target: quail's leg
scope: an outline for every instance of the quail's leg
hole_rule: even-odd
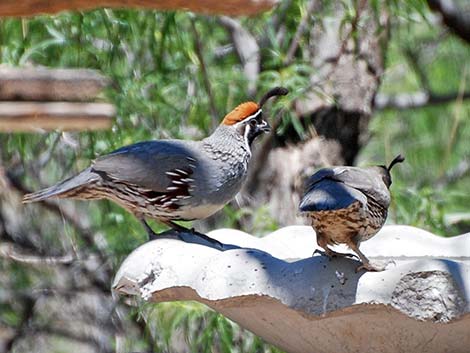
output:
[[[141,218],[139,219],[146,230],[149,238],[149,241],[154,240],[158,238],[158,236],[149,225],[144,218]]]
[[[213,244],[219,248],[223,248],[223,244],[215,239],[211,238],[204,234],[196,231],[194,228],[189,229],[175,223],[171,221],[166,221],[168,222],[164,222],[174,229],[180,232],[184,232],[192,234]]]
[[[385,270],[385,268],[377,266],[372,265],[368,259],[359,249],[356,243],[352,241],[347,244],[353,251],[357,253],[362,263],[356,270],[356,272],[358,272],[363,269],[367,271],[379,272]]]

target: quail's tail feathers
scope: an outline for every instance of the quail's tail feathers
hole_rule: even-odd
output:
[[[52,197],[63,198],[68,197],[72,197],[76,193],[77,189],[81,189],[84,186],[92,183],[97,181],[100,177],[89,168],[87,168],[77,175],[60,182],[52,186],[38,191],[33,193],[27,194],[23,197],[23,203],[27,203],[41,201]]]

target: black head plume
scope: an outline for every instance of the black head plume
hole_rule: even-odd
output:
[[[262,107],[266,102],[268,100],[272,97],[279,96],[287,95],[289,91],[286,88],[282,87],[275,87],[266,93],[261,99],[259,103],[259,106]]]
[[[387,169],[390,173],[391,168],[396,164],[399,163],[401,163],[406,159],[400,154],[394,158],[388,167]]]

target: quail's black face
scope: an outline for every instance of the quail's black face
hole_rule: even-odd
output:
[[[260,108],[255,114],[241,122],[239,126],[239,132],[243,135],[245,140],[250,147],[252,143],[258,136],[262,134],[270,131],[270,126],[262,117],[262,112]]]
[[[285,95],[288,93],[288,89],[281,87],[275,87],[266,93],[261,99],[259,104],[250,101],[241,104],[228,114],[224,118],[222,125],[234,126],[236,130],[243,138],[249,148],[254,140],[263,133],[270,131],[270,125],[262,118],[262,108],[266,101],[273,97]]]
[[[405,159],[401,154],[394,158],[388,167],[386,166],[379,166],[380,170],[380,173],[384,182],[388,189],[390,187],[392,183],[391,176],[390,172],[393,166],[398,163],[402,163]]]
[[[249,120],[246,125],[245,129],[245,133],[247,137],[248,142],[251,144],[255,139],[255,138],[264,133],[268,133],[271,129],[270,125],[262,118],[262,113],[260,109],[260,112],[258,116],[250,119]]]
[[[390,173],[386,166],[380,166],[380,173],[383,181],[387,188],[390,188],[392,181]]]

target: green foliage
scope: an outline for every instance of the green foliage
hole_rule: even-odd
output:
[[[204,305],[194,302],[176,302],[172,303],[162,303],[144,306],[141,314],[150,327],[150,333],[157,344],[157,352],[167,352],[174,343],[183,339],[194,353],[205,352],[240,353],[282,353],[279,349],[267,345],[256,336],[242,329],[237,325],[216,312],[207,309]]]
[[[0,63],[12,65],[41,65],[53,67],[74,67],[98,69],[113,80],[112,86],[103,97],[117,106],[117,116],[111,131],[67,134],[70,144],[62,144],[60,149],[53,148],[64,135],[57,133],[0,135],[0,159],[9,165],[22,166],[25,183],[35,189],[63,178],[87,166],[97,156],[126,144],[153,138],[199,138],[211,132],[210,101],[204,85],[200,62],[195,50],[196,40],[193,23],[202,41],[204,58],[212,88],[216,110],[221,117],[236,104],[246,99],[246,80],[235,52],[220,56],[215,51],[230,42],[228,33],[215,19],[188,13],[101,9],[84,13],[65,13],[55,16],[40,16],[29,19],[0,19]],[[393,199],[390,221],[418,226],[444,235],[457,234],[445,221],[447,213],[468,211],[470,182],[469,173],[456,180],[446,181],[448,174],[464,160],[470,160],[470,103],[459,102],[409,111],[386,111],[376,113],[370,125],[371,136],[360,156],[361,165],[388,162],[401,151],[406,155],[407,161],[393,169]],[[419,65],[426,73],[431,91],[438,94],[470,89],[468,60],[470,47],[446,34],[441,34],[438,26],[431,25],[424,0],[373,0],[376,16],[383,5],[390,9],[393,27],[381,93],[394,94],[418,91],[425,85],[407,53],[419,50]],[[167,352],[176,336],[183,337],[193,352],[280,352],[203,305],[187,302],[143,306],[138,313],[144,319],[158,352]],[[284,65],[288,49],[306,8],[306,0],[289,1],[284,20],[285,36],[280,40],[270,21],[274,15],[281,15],[283,7],[257,17],[242,19],[243,26],[257,37],[267,39],[262,49],[263,68],[257,84],[261,93],[277,84],[288,87],[291,92],[288,98],[281,99],[269,110],[272,117],[283,111],[279,134],[292,122],[299,137],[307,136],[291,105],[293,100],[300,98],[310,89],[312,68],[299,53],[290,65]],[[119,264],[125,255],[146,239],[143,230],[133,217],[113,203],[102,201],[82,205],[90,216],[91,229],[102,232],[115,265]],[[236,227],[242,219],[251,219],[248,231],[259,235],[276,229],[277,225],[264,206],[256,210],[231,206],[225,208],[225,226]],[[26,269],[13,263],[0,263],[1,273],[11,273],[9,286],[19,291],[33,287],[40,275],[33,269]],[[18,307],[0,305],[0,323],[18,326]],[[344,29],[357,15],[357,1],[341,1],[347,10],[343,21]],[[312,14],[312,25],[320,25],[317,20],[331,15],[335,3],[326,1],[321,12]],[[60,237],[54,233],[46,235],[45,244],[50,245]],[[301,48],[308,46],[309,37],[305,34],[298,43]],[[74,239],[74,231],[64,225],[64,234]],[[155,230],[162,230],[158,224],[151,224]],[[37,224],[44,219],[33,219]],[[39,173],[40,178],[30,178]]]

